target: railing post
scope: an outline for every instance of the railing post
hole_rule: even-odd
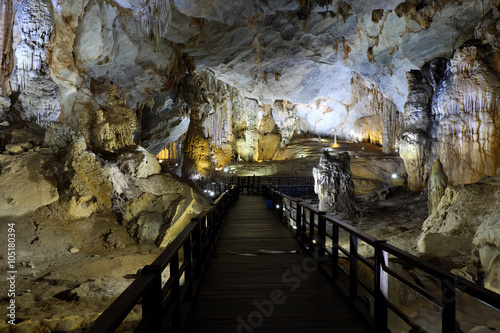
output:
[[[455,280],[448,278],[442,280],[441,285],[442,292],[441,296],[443,305],[442,314],[442,332],[456,332],[456,301]]]
[[[318,215],[318,261],[324,261],[325,259],[326,236],[326,221],[324,217],[324,215],[327,213],[323,212],[319,212]]]
[[[192,240],[190,235],[183,246],[183,251],[184,257],[183,259],[186,264],[185,273],[184,271],[185,282],[185,286],[187,286],[187,293],[186,293],[188,300],[190,300],[194,297],[193,288],[193,277],[192,254]]]
[[[278,215],[281,221],[283,221],[283,216],[284,202],[283,197],[282,195],[277,193],[278,197],[279,207],[278,211]]]
[[[209,245],[209,250],[210,252],[215,242],[216,234],[217,227],[216,227],[219,218],[217,212],[217,206],[214,204],[212,204],[213,210],[212,208],[209,214],[207,214],[208,224],[209,241],[210,247]]]
[[[152,285],[145,293],[143,297],[142,303],[143,321],[148,323],[148,331],[155,332],[162,332],[162,315],[161,311],[162,307],[161,290],[161,274],[162,270],[161,267],[148,265],[141,269],[141,275],[154,275],[154,281]]]
[[[314,251],[314,230],[315,224],[314,226],[315,215],[313,210],[311,209],[308,211],[310,212],[309,225],[309,235],[308,239],[309,247],[309,251],[312,252]]]
[[[258,177],[257,193],[257,195],[259,195],[261,194],[260,187],[261,186],[260,182],[261,184],[260,179],[262,177]]]
[[[301,202],[299,199],[296,203],[296,237],[301,237],[302,235],[302,207]]]
[[[180,331],[181,326],[180,303],[180,286],[179,281],[180,277],[179,272],[179,253],[177,252],[173,257],[169,265],[170,267],[170,278],[173,278],[171,289],[171,296],[174,304],[174,308],[172,312],[172,331],[176,332]],[[161,289],[160,294],[161,296]]]
[[[358,273],[357,269],[358,265],[358,259],[357,255],[358,247],[358,238],[352,234],[350,234],[350,264],[349,268],[350,268],[349,276],[350,280],[349,287],[349,296],[351,300],[357,300],[358,280]]]
[[[195,263],[193,269],[193,277],[196,278],[201,278],[202,265],[201,240],[201,224],[199,219],[195,218],[194,218],[190,221],[198,223],[197,224],[195,228],[194,228],[192,236],[193,242],[194,243],[192,253],[193,251],[193,256]]]
[[[383,267],[388,264],[388,259],[387,252],[382,251],[381,246],[387,242],[376,240],[375,243],[374,278],[374,319],[376,331],[378,333],[390,333],[388,326],[388,306],[386,301],[388,294],[388,276]]]
[[[332,279],[338,279],[339,273],[339,260],[338,262],[339,256],[339,229],[338,225],[333,224],[332,237]]]
[[[204,216],[200,221],[200,243],[201,251],[200,258],[204,263],[207,259],[207,216]]]

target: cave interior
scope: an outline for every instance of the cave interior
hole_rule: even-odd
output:
[[[0,321],[0,332],[73,331],[86,327],[127,287],[138,269],[152,262],[192,219],[212,203],[225,184],[240,177],[279,177],[314,178],[314,194],[304,199],[342,221],[499,294],[500,290],[500,0],[271,0],[241,1],[219,0],[0,0],[0,218],[3,236],[15,232],[16,326]],[[500,313],[485,311],[466,300],[459,316],[467,332],[500,331]],[[423,321],[435,311],[421,306],[416,296],[402,293],[397,297],[414,319]],[[2,275],[9,270],[9,237],[0,237]],[[347,187],[351,192],[348,206],[333,202]],[[2,304],[8,304],[9,284],[1,284]],[[417,282],[437,287],[424,276],[418,276]]]

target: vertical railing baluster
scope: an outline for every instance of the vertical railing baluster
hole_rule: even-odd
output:
[[[141,274],[146,275],[152,274],[154,276],[154,280],[152,285],[145,293],[142,299],[142,303],[143,321],[148,323],[147,330],[153,332],[160,332],[162,329],[162,315],[161,311],[162,307],[161,276],[162,271],[161,267],[148,265],[141,268]]]
[[[339,273],[339,229],[338,225],[334,224],[333,223],[332,236],[332,279],[338,279]]]
[[[179,332],[181,327],[180,300],[180,286],[179,279],[180,281],[179,266],[179,254],[180,253],[176,252],[171,261],[169,266],[170,268],[170,278],[172,278],[171,292],[171,296],[174,307],[172,314],[172,328],[174,332]]]
[[[307,218],[306,209],[307,208],[303,207],[302,224],[302,229],[301,233],[302,237],[302,244],[304,247],[307,246],[308,239],[307,234]]]
[[[302,239],[302,207],[301,202],[300,200],[296,202],[296,237],[301,237]]]
[[[326,237],[326,221],[324,215],[327,213],[323,212],[319,212],[318,215],[318,258],[317,256],[318,261],[324,261],[325,259]]]
[[[187,289],[186,293],[187,297],[187,300],[191,300],[194,296],[193,289],[193,278],[192,255],[192,235],[190,235],[186,241],[183,246],[184,257],[183,260],[185,265],[184,278],[184,285]]]
[[[283,197],[281,193],[278,193],[279,198],[278,199],[279,208],[278,209],[278,215],[281,221],[283,221],[283,216],[284,202]]]
[[[311,209],[308,211],[310,212],[309,227],[309,237],[308,241],[309,245],[309,252],[313,252],[314,250],[314,230],[315,226],[314,224],[315,216],[315,212]]]
[[[456,301],[455,280],[448,278],[442,280],[441,284],[442,294],[441,296],[443,305],[442,314],[442,332],[455,332],[456,326]]]
[[[212,203],[212,208],[207,216],[208,225],[209,241],[209,246],[208,251],[211,251],[215,242],[216,230],[216,226],[218,218],[217,213],[217,208],[218,207],[213,204]]]
[[[197,222],[196,226],[193,231],[192,238],[194,244],[193,245],[193,249],[192,251],[193,255],[193,259],[195,263],[193,269],[193,277],[196,278],[201,278],[202,264],[201,241],[201,224],[199,219],[195,218],[194,218],[190,221]]]
[[[386,301],[388,289],[388,276],[383,267],[387,265],[388,261],[387,252],[384,252],[381,247],[387,241],[376,241],[375,244],[374,276],[374,319],[376,331],[378,333],[386,333],[390,332],[388,329],[388,306]]]
[[[206,225],[207,216],[204,216],[200,221],[200,237],[201,257],[202,263],[204,263],[207,259],[207,229]]]
[[[350,234],[350,266],[349,277],[350,281],[349,288],[349,296],[351,300],[357,300],[358,278],[358,259],[357,255],[358,249],[358,239],[354,234]]]

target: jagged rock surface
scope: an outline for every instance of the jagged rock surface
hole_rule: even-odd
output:
[[[47,127],[51,121],[55,121],[60,113],[60,106],[59,101],[60,95],[59,86],[49,77],[50,69],[46,61],[50,38],[53,32],[53,10],[51,1],[47,0],[40,1],[34,0],[29,0],[21,2],[16,18],[16,24],[19,30],[19,44],[14,45],[16,62],[16,66],[11,77],[12,90],[19,92],[19,101],[21,105],[18,109],[20,118],[27,121],[32,121],[43,127]]]
[[[500,166],[498,153],[500,144],[497,139],[500,110],[499,100],[500,78],[483,60],[484,52],[481,46],[471,45],[458,49],[450,60],[443,79],[436,89],[431,104],[432,116],[434,120],[431,129],[432,144],[431,155],[439,157],[443,164],[451,184],[473,183],[486,176],[496,175],[500,170]]]
[[[336,212],[347,213],[355,211],[355,205],[354,184],[351,179],[350,158],[347,152],[331,155],[325,151],[321,156],[318,166],[313,169],[313,175],[315,180],[314,189],[318,195],[319,201],[319,210],[327,212]]]
[[[403,158],[408,176],[408,186],[413,190],[418,191],[425,187],[428,171],[427,161],[429,153],[431,141],[427,133],[430,123],[430,102],[433,92],[432,88],[421,71],[414,70],[407,73],[408,87],[409,91],[408,96],[408,100],[404,107],[404,118],[403,123],[404,129],[402,134],[399,139],[400,155]]]
[[[483,247],[488,247],[500,248],[500,229],[498,225],[500,190],[500,181],[499,176],[486,178],[476,183],[472,184],[448,187],[436,210],[423,224],[423,231],[418,242],[418,250],[424,254],[436,257],[443,257],[457,255],[474,255],[480,262],[487,275],[491,274],[492,278],[490,282],[494,290],[500,290],[493,278],[498,270],[498,265],[492,265],[495,256],[486,255],[486,250],[489,254],[493,253]],[[495,267],[492,272],[488,267]]]
[[[146,151],[142,146],[133,147],[133,151],[130,152],[126,151],[120,154],[117,159],[117,162],[121,170],[130,175],[136,178],[145,178],[153,174],[159,173],[161,171],[161,167],[158,161],[155,156]]]

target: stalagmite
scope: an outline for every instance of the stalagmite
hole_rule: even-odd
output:
[[[351,179],[350,160],[349,154],[345,152],[334,155],[330,155],[327,151],[323,151],[318,166],[313,169],[313,175],[315,180],[314,191],[318,194],[319,202],[319,209],[328,212],[338,212],[347,213],[355,211],[355,203],[354,184]]]
[[[440,201],[444,194],[448,184],[448,178],[444,170],[444,168],[441,162],[438,157],[433,163],[428,183],[428,210],[430,215],[437,211],[437,208]]]
[[[52,10],[52,2],[47,0],[41,1],[28,0],[21,3],[18,15],[18,23],[20,27],[20,42],[15,51],[15,56],[17,60],[17,64],[10,78],[12,89],[20,93],[19,97],[22,107],[20,111],[20,117],[26,121],[33,121],[43,127],[48,127],[51,121],[55,121],[60,113],[61,107],[59,102],[60,94],[59,86],[50,78],[50,69],[46,61],[50,39],[53,31]]]

